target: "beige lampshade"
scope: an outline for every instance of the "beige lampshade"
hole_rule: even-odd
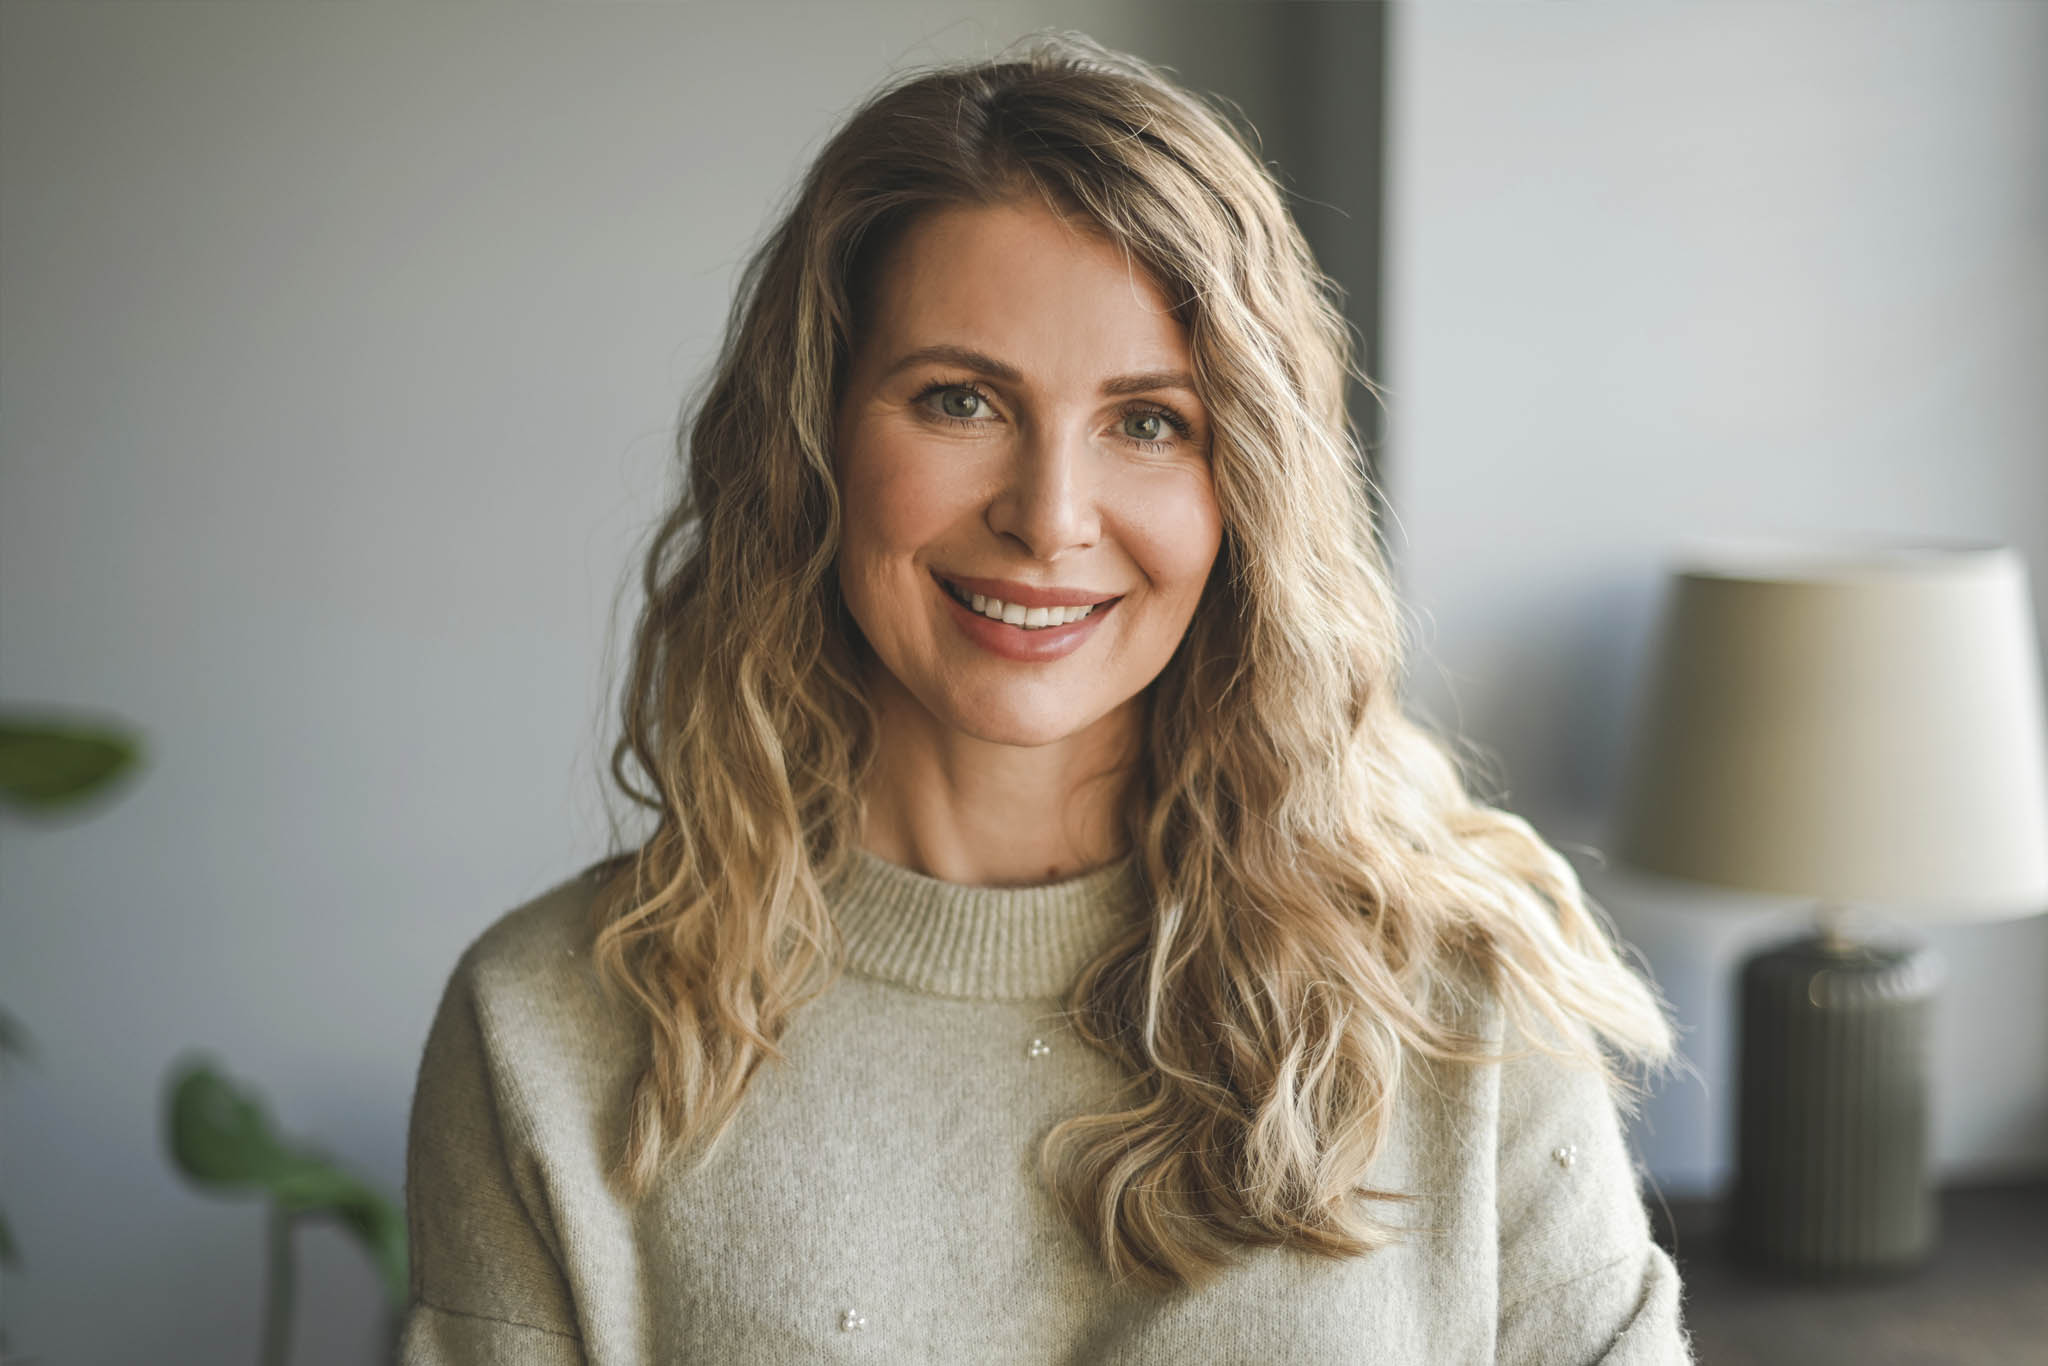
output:
[[[1983,543],[1834,541],[1702,543],[1685,555],[1673,575],[1663,626],[1625,767],[1612,847],[1617,859],[1650,872],[1758,892],[1806,896],[1933,919],[2003,918],[2048,910],[2048,765],[2041,664],[2024,560],[2010,547]]]

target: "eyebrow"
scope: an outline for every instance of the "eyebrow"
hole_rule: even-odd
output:
[[[1022,383],[1022,373],[1013,366],[971,348],[949,344],[933,344],[915,349],[895,361],[884,374],[884,379],[919,364],[942,362],[981,372],[1011,384]],[[1161,370],[1129,374],[1106,379],[1101,386],[1102,395],[1115,396],[1164,389],[1179,389],[1198,397],[1191,374],[1180,370]]]

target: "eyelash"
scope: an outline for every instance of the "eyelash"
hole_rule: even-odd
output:
[[[1170,408],[1151,404],[1133,404],[1122,410],[1120,417],[1124,421],[1133,416],[1158,416],[1184,441],[1192,437],[1192,425]],[[929,398],[946,391],[961,390],[975,394],[982,402],[992,408],[994,404],[992,397],[973,381],[940,381],[927,385],[912,401],[922,406]],[[1162,440],[1146,440],[1125,435],[1124,439],[1148,451],[1165,451],[1171,448],[1173,442]],[[978,425],[980,419],[960,418],[946,413],[933,411],[932,415],[942,421],[957,425]]]

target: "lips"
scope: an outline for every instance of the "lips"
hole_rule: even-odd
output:
[[[1077,588],[1040,588],[1015,581],[958,576],[950,577],[933,572],[934,581],[964,602],[975,595],[1025,607],[1067,607],[1099,605],[1117,601],[1122,595]]]
[[[1082,613],[1076,619],[1059,624],[1026,625],[1009,617],[1044,617],[1062,609],[1024,607],[1022,603],[1004,603],[1004,620],[994,619],[958,596],[955,588],[944,579],[933,574],[947,613],[967,640],[995,656],[1020,664],[1044,664],[1070,656],[1101,627],[1102,621],[1117,609],[1121,597],[1101,599],[1082,607],[1065,609]]]

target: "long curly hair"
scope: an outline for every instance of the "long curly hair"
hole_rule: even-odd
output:
[[[609,1179],[616,1196],[637,1201],[671,1157],[708,1155],[798,1008],[831,985],[841,954],[827,890],[852,855],[878,729],[860,683],[861,641],[834,577],[841,516],[831,457],[833,415],[878,263],[916,216],[943,205],[994,205],[1032,196],[1087,221],[1157,280],[1184,325],[1212,432],[1212,478],[1225,529],[1212,575],[1180,647],[1150,688],[1146,738],[1122,816],[1151,913],[1081,972],[1066,1002],[1080,1037],[1121,1064],[1129,1088],[1111,1111],[1067,1117],[1043,1140],[1041,1175],[1115,1279],[1159,1288],[1199,1282],[1248,1244],[1354,1257],[1397,1238],[1362,1178],[1388,1132],[1404,1076],[1421,1059],[1477,1064],[1503,1057],[1498,1041],[1456,1023],[1482,994],[1538,1045],[1598,1068],[1627,1104],[1623,1064],[1668,1060],[1672,1030],[1653,988],[1628,965],[1568,863],[1521,819],[1473,798],[1448,743],[1404,715],[1399,694],[1407,632],[1374,534],[1370,482],[1344,391],[1357,372],[1352,336],[1269,170],[1232,120],[1143,62],[1072,33],[1039,33],[992,59],[916,70],[885,84],[831,138],[742,274],[712,378],[684,422],[682,490],[648,548],[611,777],[653,820],[652,833],[593,866],[594,963],[609,992],[645,1019],[650,1047]]]

